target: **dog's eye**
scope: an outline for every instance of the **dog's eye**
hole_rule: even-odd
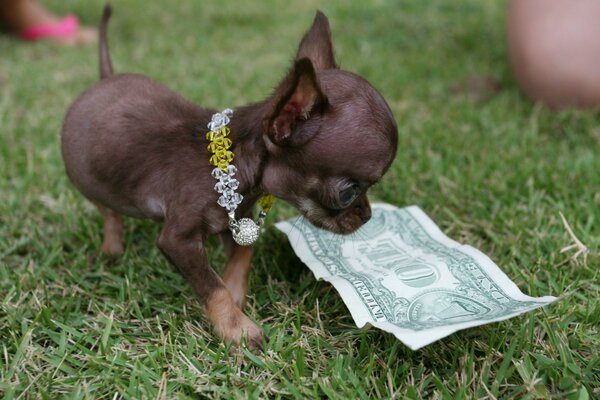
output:
[[[359,188],[357,184],[353,184],[353,185],[339,192],[339,198],[340,206],[345,207],[346,207],[352,203],[358,196],[360,192]]]

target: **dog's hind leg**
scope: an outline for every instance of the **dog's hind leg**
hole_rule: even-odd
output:
[[[102,252],[110,256],[119,256],[123,254],[122,231],[122,216],[113,210],[97,204],[97,206],[103,218],[103,234]]]

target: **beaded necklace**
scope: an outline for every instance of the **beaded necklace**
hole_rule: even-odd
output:
[[[243,196],[235,191],[239,188],[239,181],[233,177],[238,169],[233,165],[234,153],[229,150],[233,143],[228,137],[230,130],[227,126],[234,111],[228,108],[222,112],[214,114],[208,126],[209,130],[205,136],[209,142],[208,149],[212,154],[209,161],[215,167],[211,174],[217,181],[214,189],[220,194],[217,203],[228,211],[229,225],[234,241],[241,246],[250,246],[258,239],[261,227],[274,201],[274,196],[265,192],[258,201],[262,209],[256,222],[248,218],[242,218],[238,221],[235,217],[235,211],[237,207],[243,200]]]

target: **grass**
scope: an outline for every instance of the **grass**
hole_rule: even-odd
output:
[[[66,107],[82,90],[97,80],[96,47],[64,48],[45,43],[25,44],[5,36],[0,37],[0,390],[5,398],[324,398],[555,398],[584,399],[600,397],[600,285],[598,277],[600,234],[600,120],[598,113],[572,110],[554,113],[530,103],[519,91],[507,63],[504,36],[504,3],[466,0],[347,2],[343,6],[313,1],[288,3],[283,9],[275,0],[245,4],[227,0],[218,5],[189,1],[175,3],[126,0],[116,2],[109,31],[113,61],[118,71],[142,72],[170,86],[196,102],[221,108],[264,98],[286,70],[299,39],[319,7],[330,17],[338,59],[343,67],[366,77],[385,95],[399,123],[400,144],[397,159],[382,183],[371,191],[374,198],[401,206],[418,203],[451,238],[483,249],[528,295],[561,295],[559,303],[508,321],[459,332],[414,353],[390,335],[374,329],[356,330],[345,306],[329,284],[316,281],[294,255],[284,237],[271,226],[256,248],[248,314],[263,325],[271,339],[264,355],[245,351],[232,355],[215,339],[189,287],[153,246],[160,226],[146,221],[126,221],[126,254],[115,262],[99,255],[101,224],[98,214],[66,180],[59,151],[59,131]],[[497,78],[504,88],[487,102],[479,103],[451,95],[449,86],[477,73]],[[86,24],[97,22],[103,1],[50,0],[44,3],[59,13],[76,12]],[[561,249],[572,242],[560,218],[561,211],[579,239],[591,250],[586,263]],[[218,270],[225,260],[216,243],[210,259]],[[280,202],[270,221],[295,213]]]

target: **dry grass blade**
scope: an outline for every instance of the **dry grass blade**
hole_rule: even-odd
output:
[[[583,257],[583,264],[587,267],[587,258],[589,254],[589,250],[587,246],[582,242],[577,237],[574,233],[570,225],[567,221],[562,212],[558,211],[564,226],[573,243],[564,247],[560,250],[561,254],[574,249],[577,251],[569,258],[575,261],[581,256]]]

